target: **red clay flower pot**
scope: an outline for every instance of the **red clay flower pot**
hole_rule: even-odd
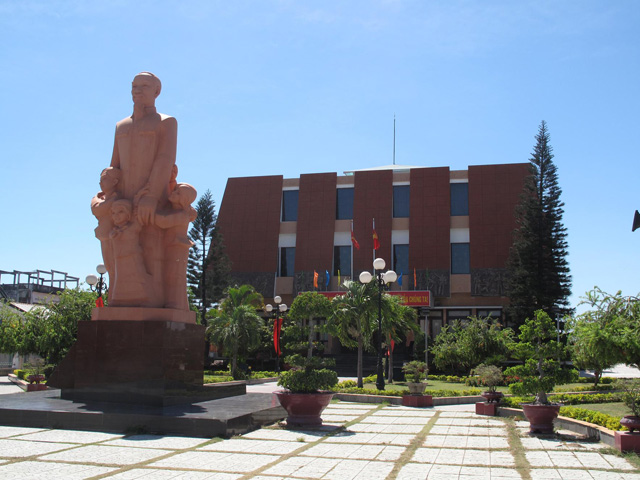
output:
[[[481,397],[485,398],[488,403],[499,403],[499,402],[503,396],[504,396],[502,392],[487,392],[489,391],[481,393]]]
[[[322,421],[321,414],[330,402],[334,394],[322,392],[316,393],[305,393],[275,392],[279,402],[288,414],[287,421],[287,425],[304,427],[313,426],[322,426]]]
[[[542,433],[546,434],[554,432],[553,422],[559,413],[560,405],[555,404],[547,405],[526,404],[522,404],[524,415],[530,423],[530,433]]]
[[[640,433],[640,417],[638,416],[625,416],[620,420],[620,424],[625,427],[626,427],[632,434],[634,430],[638,430]]]

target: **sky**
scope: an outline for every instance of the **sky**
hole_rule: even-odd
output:
[[[88,204],[98,188],[99,174],[111,161],[115,123],[133,112],[129,85],[137,72],[152,71],[164,83],[156,108],[178,119],[178,180],[194,185],[201,195],[208,189],[219,206],[228,177],[275,174],[294,179],[304,173],[339,172],[385,165],[392,163],[394,116],[396,120],[396,164],[464,170],[473,165],[528,162],[541,120],[547,121],[564,203],[564,224],[568,230],[573,306],[596,285],[606,291],[634,295],[640,291],[639,231],[631,232],[634,211],[640,207],[637,190],[640,146],[640,3],[636,0],[518,0],[416,0],[320,1],[264,0],[122,1],[0,0],[0,168],[0,271],[59,270],[84,279],[101,261],[100,247],[93,230],[97,224]]]

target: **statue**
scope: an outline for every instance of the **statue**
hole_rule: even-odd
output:
[[[190,206],[197,196],[196,189],[185,183],[176,183],[178,170],[175,163],[177,139],[177,122],[175,118],[156,112],[155,101],[161,91],[161,81],[151,72],[141,72],[132,81],[133,114],[117,123],[111,165],[102,172],[100,181],[101,191],[91,201],[92,212],[98,220],[96,236],[101,242],[103,257],[110,283],[109,307],[139,307],[189,310],[186,289],[186,270],[188,253],[191,243],[187,236],[189,223],[195,219],[195,210]]]

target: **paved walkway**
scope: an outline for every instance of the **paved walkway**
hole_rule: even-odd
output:
[[[0,427],[0,479],[82,479],[86,478],[133,479],[207,479],[224,480],[331,479],[335,480],[502,479],[560,480],[581,479],[640,479],[640,471],[625,459],[615,454],[603,444],[580,440],[568,432],[551,438],[529,437],[526,423],[498,418],[476,416],[471,405],[415,409],[396,406],[341,403],[332,403],[322,416],[328,425],[317,431],[295,431],[273,426],[227,440],[145,435],[126,436],[106,433],[11,427]]]

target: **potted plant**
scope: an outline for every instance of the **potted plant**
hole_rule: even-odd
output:
[[[27,387],[27,391],[37,391],[47,389],[46,385],[40,383],[45,381],[45,376],[42,372],[44,365],[44,360],[38,359],[30,363],[26,364],[25,368],[33,373],[29,374],[26,379],[29,383]]]
[[[337,372],[324,367],[329,366],[328,361],[313,357],[305,360],[299,355],[293,355],[285,359],[285,363],[294,365],[292,369],[281,373],[278,385],[284,387],[285,391],[275,393],[281,405],[287,412],[287,426],[300,426],[305,427],[322,425],[321,413],[330,402],[334,393],[325,391],[332,388],[338,383]]]
[[[424,362],[414,360],[403,365],[402,369],[411,395],[423,395],[427,385],[426,382],[422,382],[422,380],[426,380],[428,371],[426,363]]]
[[[621,380],[616,383],[616,388],[622,390],[622,399],[625,405],[631,410],[632,414],[623,417],[620,421],[621,425],[627,428],[632,434],[636,429],[640,435],[640,379],[634,379],[632,380]]]
[[[503,396],[503,393],[497,391],[497,386],[503,384],[503,377],[502,370],[498,367],[494,365],[479,364],[472,372],[472,374],[477,376],[480,384],[484,385],[488,389],[480,395],[490,403],[494,402],[498,403]]]
[[[564,351],[564,347],[557,342],[557,332],[555,323],[546,312],[539,310],[534,313],[534,319],[527,319],[520,329],[519,341],[515,346],[515,357],[523,360],[524,364],[511,367],[505,370],[506,375],[518,378],[517,382],[509,385],[510,392],[519,395],[535,395],[535,401],[530,404],[522,404],[524,415],[530,421],[530,433],[553,433],[553,421],[558,416],[560,404],[550,403],[547,394],[552,391],[555,385],[565,383],[571,379],[570,371],[561,368],[558,360]]]

